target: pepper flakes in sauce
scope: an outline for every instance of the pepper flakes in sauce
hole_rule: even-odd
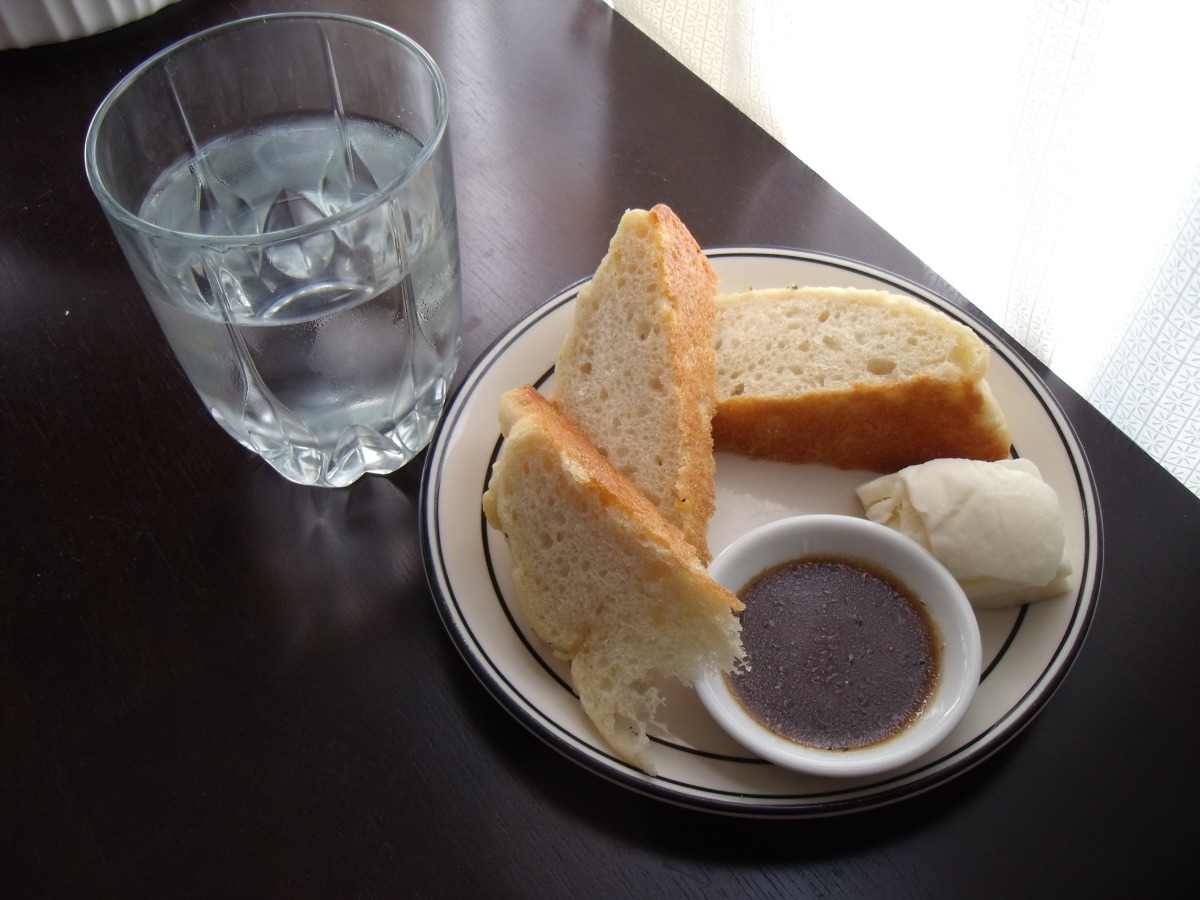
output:
[[[856,749],[877,744],[901,732],[921,714],[939,680],[941,639],[922,602],[886,571],[849,557],[815,556],[797,559],[765,571],[743,589],[742,636],[750,668],[727,677],[734,694],[750,715],[776,734],[806,746],[832,750]]]

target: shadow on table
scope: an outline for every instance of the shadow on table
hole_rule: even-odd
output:
[[[415,499],[388,478],[368,476],[341,490],[291,484],[264,464],[251,472],[245,494],[249,506],[244,541],[264,593],[260,611],[287,634],[283,642],[297,651],[311,642],[353,641],[357,632],[370,629],[393,614],[398,597],[412,592],[421,575]]]
[[[722,867],[768,867],[780,864],[817,864],[846,859],[858,852],[876,851],[932,828],[945,828],[967,809],[1002,773],[1013,757],[1008,746],[955,779],[916,796],[883,807],[845,814],[799,819],[753,819],[688,809],[641,795],[588,771],[543,744],[487,697],[465,695],[483,693],[464,668],[453,680],[462,695],[461,704],[482,740],[507,771],[555,813],[576,827],[583,822],[632,854],[646,854],[648,862],[658,865],[671,858]]]

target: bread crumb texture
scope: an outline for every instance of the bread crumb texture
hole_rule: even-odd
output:
[[[706,562],[709,558],[706,535],[714,504],[711,421],[716,405],[713,337],[717,275],[690,233],[670,209],[662,204],[651,209],[626,211],[595,274],[576,299],[573,324],[558,354],[550,398],[643,493],[668,521],[680,529]]]
[[[712,670],[730,670],[742,657],[738,598],[711,579],[693,547],[567,418],[528,386],[508,392],[500,403],[504,437],[483,502],[489,523],[504,533],[513,561],[513,580],[519,604],[535,633],[571,664],[572,681],[583,708],[608,744],[622,759],[650,773],[655,772],[646,730],[663,701],[651,683],[662,674],[688,684]]]
[[[1004,419],[984,379],[989,360],[987,347],[974,332],[928,304],[915,299],[879,291],[813,287],[751,291],[718,297],[714,344],[718,409],[712,425],[715,447],[759,457],[888,471],[942,456],[992,460],[1008,457],[1011,440]]]

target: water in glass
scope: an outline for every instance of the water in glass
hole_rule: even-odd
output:
[[[453,202],[439,203],[438,196],[452,196],[431,166],[422,167],[402,192],[379,191],[403,175],[422,148],[407,132],[368,119],[316,116],[284,119],[221,138],[162,174],[144,200],[139,216],[172,232],[200,236],[235,236],[224,247],[219,239],[161,243],[137,275],[180,362],[218,423],[293,481],[334,486],[349,484],[365,472],[389,472],[408,461],[428,442],[441,412],[458,357],[461,296]],[[334,216],[334,226],[314,230],[308,226]],[[236,240],[246,235],[267,235],[252,242]]]

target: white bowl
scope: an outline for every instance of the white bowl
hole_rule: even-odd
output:
[[[863,519],[836,515],[806,515],[779,520],[757,528],[736,540],[710,564],[710,572],[717,581],[739,595],[758,575],[778,565],[807,557],[828,555],[849,557],[887,572],[923,602],[942,639],[940,675],[933,694],[915,720],[891,738],[862,748],[829,750],[810,747],[775,734],[749,714],[734,696],[724,675],[718,672],[696,683],[697,694],[716,721],[739,743],[761,757],[786,768],[822,776],[867,776],[899,768],[932,751],[953,730],[969,706],[979,681],[981,665],[981,643],[976,617],[959,584],[940,562],[914,541],[887,527]]]
[[[4,0],[0,5],[0,50],[66,41],[102,32],[147,16],[177,0]]]

